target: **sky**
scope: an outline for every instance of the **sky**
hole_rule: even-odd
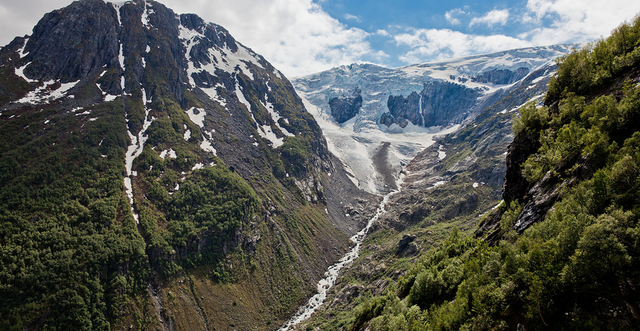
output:
[[[452,0],[196,0],[161,0],[160,2],[178,13],[196,13],[207,21],[222,25],[240,42],[262,55],[288,77],[302,76],[351,63],[373,63],[392,68],[414,64],[517,48],[565,43],[581,43],[594,41],[607,36],[624,21],[631,22],[640,12],[640,0],[498,0],[474,1]],[[71,0],[0,0],[0,45],[7,45],[14,37],[30,34],[33,27],[45,13],[69,5]]]

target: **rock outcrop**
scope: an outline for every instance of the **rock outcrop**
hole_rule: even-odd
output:
[[[516,82],[520,80],[526,76],[530,72],[529,68],[521,67],[514,71],[506,69],[496,69],[483,72],[482,74],[471,77],[471,82],[487,83],[491,83],[497,85],[508,85]]]
[[[381,115],[380,123],[389,126],[395,123],[404,129],[409,122],[416,126],[426,127],[437,126],[444,126],[458,123],[468,115],[471,108],[477,104],[478,98],[482,95],[480,91],[468,88],[462,85],[449,82],[432,81],[424,84],[423,89],[420,93],[413,92],[408,97],[398,96],[390,96],[387,103],[389,111]]]
[[[331,110],[331,114],[337,123],[343,123],[355,117],[360,110],[362,106],[362,100],[361,91],[357,86],[349,97],[335,97],[329,101],[329,105]]]

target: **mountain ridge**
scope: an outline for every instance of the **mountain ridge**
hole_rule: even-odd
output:
[[[533,47],[408,66],[392,69],[370,64],[355,64],[339,67],[304,77],[294,78],[293,84],[306,103],[308,109],[325,130],[330,150],[350,168],[357,186],[370,192],[385,193],[388,189],[383,174],[377,171],[372,159],[376,151],[383,142],[390,142],[391,156],[388,160],[393,177],[399,178],[402,168],[423,149],[431,145],[435,137],[454,131],[460,126],[472,121],[480,112],[526,82],[538,91],[548,80],[555,66],[554,59],[576,46],[567,44],[542,47]],[[360,91],[361,105],[356,111],[348,106],[354,90]],[[343,112],[337,109],[335,100],[342,100]],[[519,105],[512,105],[506,112]],[[352,117],[344,116],[345,111]],[[336,115],[341,121],[335,120]]]
[[[312,284],[323,276],[324,269],[349,248],[349,238],[374,211],[368,205],[379,198],[359,192],[347,178],[339,161],[330,155],[320,128],[305,108],[288,80],[263,58],[235,40],[225,29],[191,14],[178,15],[158,2],[138,0],[115,4],[98,0],[82,0],[45,15],[29,37],[18,37],[0,50],[0,115],[1,221],[0,291],[9,304],[0,306],[1,328],[119,329],[134,326],[138,329],[239,328],[275,329],[314,289]]]

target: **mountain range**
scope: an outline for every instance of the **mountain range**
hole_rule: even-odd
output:
[[[640,21],[620,26],[611,37],[593,44],[535,47],[391,69],[369,64],[354,64],[291,80],[223,28],[192,14],[177,14],[157,1],[139,0],[115,3],[98,0],[81,0],[43,16],[29,36],[19,37],[0,49],[0,298],[0,329],[13,330],[150,330],[246,330],[305,329],[338,330],[637,329],[638,199],[638,102]],[[304,304],[316,292],[322,292],[324,303]],[[311,318],[285,322],[298,311]]]
[[[554,60],[579,45],[555,45],[514,50],[392,69],[369,64],[353,64],[294,79],[293,83],[309,110],[321,126],[329,144],[330,151],[344,161],[358,187],[372,193],[383,193],[397,188],[395,182],[405,165],[423,149],[433,144],[433,137],[454,131],[462,125],[471,121],[484,109],[491,106],[510,92],[527,83],[529,89],[520,104],[506,104],[505,108],[497,111],[511,111],[533,97],[540,98],[555,67]],[[374,164],[374,156],[383,142],[389,142],[387,162]]]

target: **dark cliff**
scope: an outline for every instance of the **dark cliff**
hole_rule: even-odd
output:
[[[331,110],[331,114],[334,118],[336,122],[343,123],[356,116],[360,110],[362,106],[362,101],[361,90],[356,87],[353,92],[351,96],[347,97],[335,97],[329,101],[329,105]]]
[[[412,92],[408,97],[398,96],[390,96],[387,103],[389,111],[381,116],[380,123],[389,126],[392,124],[397,124],[404,128],[409,122],[417,126],[427,127],[447,125],[458,122],[465,118],[469,113],[472,107],[476,105],[480,92],[461,85],[448,82],[431,81],[431,82],[424,83],[423,90],[419,93]]]

